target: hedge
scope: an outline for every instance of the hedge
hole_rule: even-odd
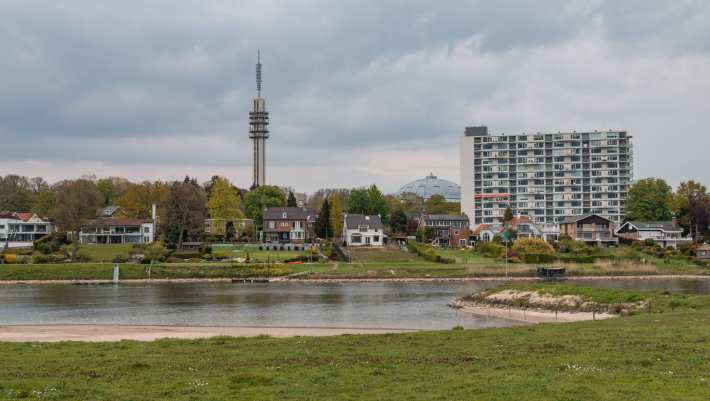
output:
[[[529,264],[538,263],[549,263],[553,262],[557,259],[554,255],[542,254],[524,254],[522,259],[526,263],[531,263]]]
[[[455,263],[455,260],[451,258],[443,257],[435,252],[432,248],[427,247],[418,245],[411,241],[407,243],[408,251],[416,253],[423,258],[428,261],[445,264],[451,264]]]

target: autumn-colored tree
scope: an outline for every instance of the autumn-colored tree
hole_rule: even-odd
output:
[[[681,226],[694,237],[701,233],[707,232],[708,225],[710,224],[710,197],[705,186],[693,180],[689,180],[681,183],[670,197],[669,203],[671,211],[676,215]]]
[[[420,196],[413,192],[406,192],[399,195],[403,212],[407,213],[411,215],[421,215],[424,210],[424,199]]]
[[[73,232],[73,246],[72,257],[76,257],[76,252],[78,248],[79,234],[82,225],[89,219],[96,217],[96,213],[101,204],[102,196],[93,181],[82,179],[77,180],[66,180],[59,183],[54,187],[56,194],[56,201],[55,205],[50,212],[50,215],[57,225],[59,229],[69,232]]]
[[[342,236],[343,226],[343,208],[341,202],[340,197],[336,195],[331,195],[330,200],[330,225],[332,229],[334,238],[338,238]]]
[[[48,189],[40,191],[36,194],[34,200],[33,205],[31,211],[39,216],[43,218],[47,217],[55,206],[57,198],[56,194],[53,190]]]
[[[140,184],[130,184],[125,190],[122,196],[117,199],[115,203],[131,218],[150,218],[153,204],[158,205],[158,221],[163,213],[163,205],[167,199],[170,188],[168,184],[160,181],[150,182],[146,181]]]
[[[245,218],[241,206],[241,200],[237,194],[236,188],[232,186],[228,179],[220,177],[216,179],[211,187],[211,194],[207,203],[207,207],[209,214],[212,219],[218,219],[222,221],[216,225],[215,235],[225,235],[226,223],[235,219]]]

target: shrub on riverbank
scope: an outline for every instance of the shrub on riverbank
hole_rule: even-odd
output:
[[[424,259],[431,262],[446,264],[454,264],[456,260],[442,256],[436,253],[435,250],[428,246],[411,241],[407,243],[409,251],[417,254]]]

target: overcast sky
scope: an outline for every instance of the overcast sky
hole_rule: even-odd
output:
[[[0,174],[43,176],[51,182],[87,174],[123,176],[133,180],[182,178],[187,174],[205,180],[216,174],[226,176],[241,188],[251,185],[251,147],[248,137],[248,111],[255,92],[254,64],[260,47],[263,61],[263,92],[271,117],[271,136],[267,144],[267,183],[292,186],[308,193],[322,187],[353,187],[375,183],[388,192],[430,172],[458,182],[458,144],[465,125],[487,125],[492,133],[553,132],[569,130],[626,129],[634,136],[635,178],[659,176],[674,184],[692,177],[710,185],[710,2],[706,1],[389,1],[173,1],[60,1],[0,0]]]

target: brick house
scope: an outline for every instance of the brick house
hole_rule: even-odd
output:
[[[560,224],[560,236],[566,235],[576,240],[592,244],[604,245],[615,244],[619,241],[614,235],[615,224],[610,220],[596,214],[582,214],[584,215],[571,216],[564,219]]]
[[[263,213],[262,241],[267,242],[272,242],[300,244],[313,241],[315,238],[315,223],[317,216],[316,212],[312,209],[295,207],[275,207],[265,209]]]
[[[465,214],[461,215],[425,214],[420,217],[419,222],[419,228],[423,229],[432,228],[435,233],[432,243],[439,246],[446,247],[465,247],[470,245],[471,232],[469,228],[469,219]]]

